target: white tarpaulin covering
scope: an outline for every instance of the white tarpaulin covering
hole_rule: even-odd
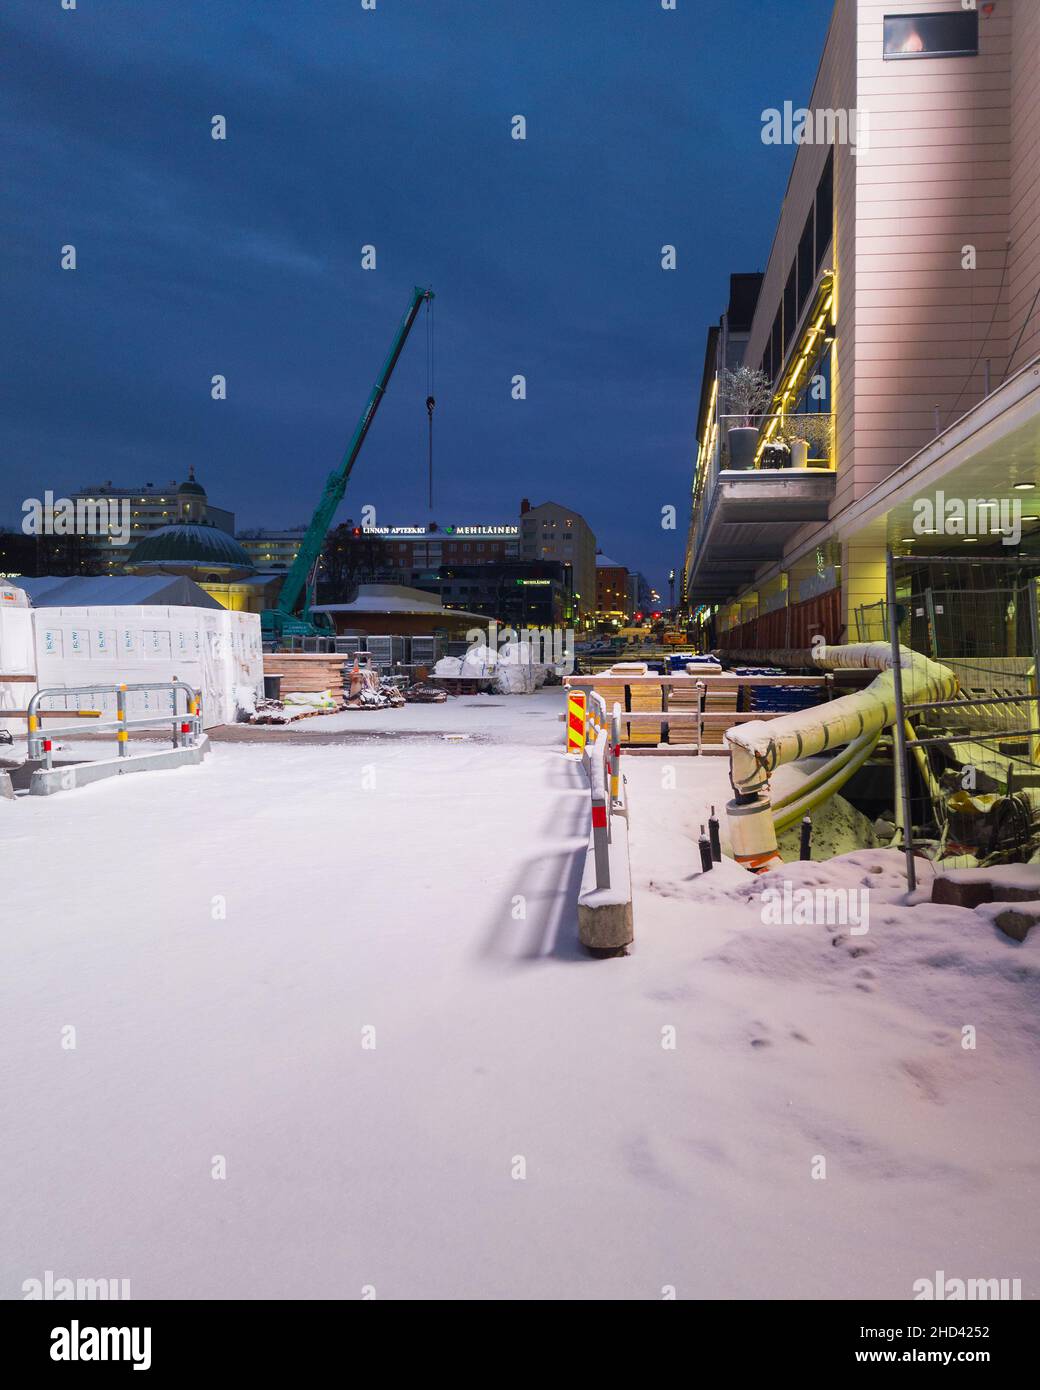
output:
[[[25,733],[25,721],[4,721],[3,711],[23,708],[36,687],[33,683],[22,681],[4,681],[4,676],[33,675],[35,671],[35,659],[33,633],[33,614],[22,591],[6,583],[0,583],[0,729],[5,729],[14,736]]]
[[[165,682],[176,678],[202,690],[204,727],[234,722],[245,693],[262,694],[262,656],[259,615],[226,610],[171,606],[112,606],[28,609],[0,600],[0,649],[8,664],[0,664],[0,676],[21,673],[10,661],[21,653],[21,672],[33,670],[25,656],[29,619],[39,688]],[[170,709],[170,696],[164,692],[130,692],[127,708],[131,718]],[[36,687],[26,683],[0,685],[2,708],[23,708]],[[45,707],[76,709],[84,704],[77,696],[49,698]],[[89,707],[114,712],[115,696],[91,698]],[[25,721],[9,721],[6,727],[16,736],[25,734]]]

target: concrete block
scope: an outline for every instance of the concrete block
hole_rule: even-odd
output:
[[[586,948],[597,950],[613,950],[629,945],[634,939],[633,913],[627,808],[624,815],[615,811],[612,820],[612,837],[609,848],[611,887],[604,889],[597,888],[594,849],[590,833],[578,905],[579,940]]]
[[[39,768],[31,774],[30,795],[46,796],[113,777],[199,764],[210,751],[210,740],[204,735],[195,747],[170,748],[152,753],[137,754],[130,757],[57,765],[50,769]]]

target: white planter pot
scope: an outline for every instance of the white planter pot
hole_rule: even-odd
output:
[[[807,441],[802,439],[794,439],[791,443],[791,466],[794,468],[808,468],[809,446]]]

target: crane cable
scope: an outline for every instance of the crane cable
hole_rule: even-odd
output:
[[[427,302],[427,388],[426,407],[428,415],[428,506],[432,514],[433,502],[433,414],[435,405],[434,388],[434,345],[433,322],[433,302],[431,297]]]

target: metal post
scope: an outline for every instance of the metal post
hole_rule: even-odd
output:
[[[695,690],[697,697],[697,748],[698,756],[702,756],[703,720],[705,695],[706,691],[706,684],[698,679],[695,684]]]
[[[38,692],[30,698],[27,715],[27,755],[30,760],[35,760],[39,758],[40,751],[39,746],[39,733],[40,719],[36,712],[40,697]]]
[[[917,887],[913,852],[912,819],[910,801],[902,678],[901,652],[896,597],[896,589],[893,556],[890,550],[886,556],[886,571],[888,615],[893,658],[893,675],[896,718],[893,727],[893,751],[896,762],[896,774],[901,798],[908,890],[912,892]]]
[[[597,889],[610,888],[609,846],[606,796],[602,786],[592,786],[592,820],[596,882]]]
[[[612,747],[612,769],[610,793],[613,801],[617,803],[620,799],[620,766],[621,744],[620,724],[621,708],[619,702],[615,702],[613,706],[610,735]]]
[[[129,753],[128,744],[128,732],[125,726],[127,714],[126,685],[122,683],[117,689],[116,695],[117,705],[117,719],[123,727],[117,728],[118,757],[127,757]]]

